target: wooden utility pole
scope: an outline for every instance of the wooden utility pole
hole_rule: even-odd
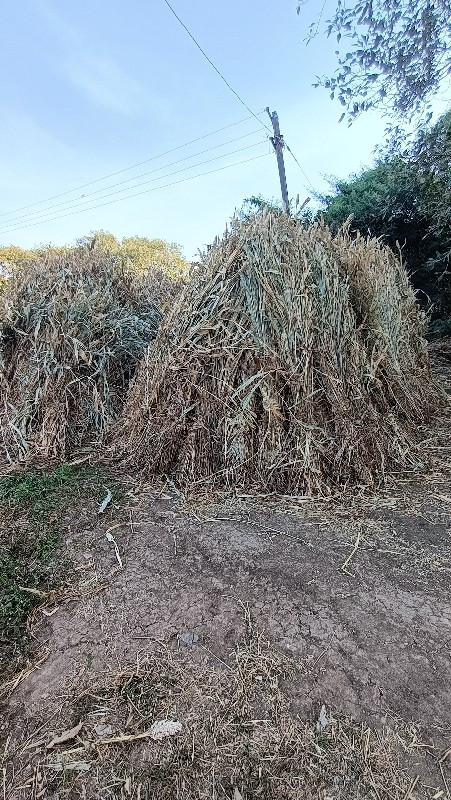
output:
[[[280,132],[278,115],[276,111],[270,113],[269,106],[265,109],[270,117],[274,134],[270,139],[276,153],[281,189],[282,199],[285,211],[289,214],[289,204],[287,184],[283,154],[284,142],[283,137]]]

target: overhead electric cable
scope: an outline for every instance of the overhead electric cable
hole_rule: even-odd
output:
[[[247,104],[238,93],[230,84],[215,64],[209,57],[186,25],[179,16],[169,1],[170,0],[163,0],[174,16],[183,28],[199,50],[221,79],[244,107],[251,113],[270,134],[272,133],[271,129],[261,120],[258,117]],[[310,181],[298,160],[294,155],[290,148],[284,143],[297,164],[312,190],[316,191]]]
[[[163,189],[201,177],[251,162],[270,155],[270,153],[263,153],[263,154],[228,165],[191,176],[160,186],[130,195],[126,197],[108,201],[103,203],[76,211],[69,211],[68,213],[42,220],[33,222],[26,225],[11,229],[11,231],[18,230],[22,230],[29,227],[33,227],[47,222],[51,222],[59,219],[99,208],[149,193]]]
[[[316,190],[302,167],[300,163],[286,142],[284,140],[284,144],[286,148],[298,166],[301,172],[312,190],[316,193]]]
[[[221,128],[196,138],[178,146],[122,169],[108,174],[104,176],[75,187],[71,189],[24,206],[20,207],[9,212],[3,212],[0,217],[10,216],[21,211],[50,201],[87,187],[102,181],[138,167],[176,151],[235,126],[243,123],[255,116],[258,120],[258,116],[251,112],[251,116],[225,126]]]
[[[264,128],[271,133],[269,128],[252,110],[230,84],[206,53],[185,24],[178,15],[168,0],[164,0],[165,3],[177,20],[187,33],[204,57],[229,89],[252,116],[255,117]]]
[[[17,222],[41,216],[48,213],[53,209],[60,208],[66,206],[84,198],[88,198],[111,189],[137,180],[148,175],[155,173],[177,164],[194,158],[208,152],[218,149],[234,142],[239,141],[252,135],[261,134],[260,128],[258,129],[222,143],[176,160],[147,172],[141,173],[130,178],[109,185],[97,190],[52,205],[40,210],[28,213],[12,219],[0,222],[0,228],[8,228]],[[131,191],[135,186],[128,186]],[[190,165],[194,167],[200,165]]]
[[[132,187],[128,186],[122,189],[116,190],[96,199],[102,200],[120,193],[128,191],[172,176],[188,170],[193,169],[218,160],[244,151],[258,146],[265,143],[265,139],[243,148],[239,148],[235,150],[214,157],[166,174],[140,183]],[[76,202],[61,210],[69,210],[75,208],[86,207],[87,210],[92,207],[86,204],[94,202],[88,200],[80,203]],[[36,219],[30,222],[39,222],[41,217],[48,217],[48,211],[42,211]],[[2,230],[2,233],[6,233],[17,228],[8,227]]]

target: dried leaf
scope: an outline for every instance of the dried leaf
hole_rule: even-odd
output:
[[[112,499],[112,494],[109,488],[105,497],[100,505],[98,510],[98,514],[102,514],[110,503]]]
[[[107,737],[113,735],[113,728],[111,725],[103,723],[99,723],[94,726],[94,729],[93,729],[97,736],[102,737]]]
[[[181,731],[182,725],[180,722],[171,720],[159,720],[154,723],[149,730],[139,734],[126,734],[114,737],[96,740],[96,745],[104,744],[105,745],[116,743],[127,743],[150,738],[157,741],[167,737],[175,735]]]
[[[57,745],[65,742],[75,738],[79,734],[84,724],[80,721],[76,726],[71,729],[65,731],[58,736],[55,736],[47,745],[47,749],[50,749]]]
[[[325,705],[322,705],[321,707],[319,716],[316,724],[317,730],[320,734],[327,726],[329,721],[327,714]]]
[[[57,760],[56,762],[47,764],[48,767],[58,772],[68,771],[70,770],[76,772],[88,772],[91,768],[91,763],[84,761],[75,761],[71,762],[64,759],[65,760]]]

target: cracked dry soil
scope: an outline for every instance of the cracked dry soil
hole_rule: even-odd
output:
[[[419,725],[426,741],[441,749],[449,748],[451,736],[451,611],[448,509],[451,503],[403,500],[396,508],[356,510],[351,518],[311,504],[300,512],[252,508],[239,502],[180,511],[173,499],[159,499],[158,493],[149,489],[135,497],[129,509],[112,509],[107,520],[87,511],[69,526],[67,545],[78,561],[80,574],[107,577],[106,588],[94,596],[61,605],[39,620],[33,631],[41,649],[50,653],[42,665],[28,676],[10,697],[10,710],[28,731],[55,707],[66,690],[84,675],[99,674],[134,661],[137,652],[161,642],[184,649],[187,660],[227,659],[243,629],[243,606],[248,606],[256,624],[276,647],[301,661],[303,668],[291,687],[293,708],[303,716],[315,714],[322,704],[378,727],[390,716]],[[112,544],[104,534],[111,527],[124,565],[120,570]],[[199,638],[191,647],[177,639],[182,632],[194,632]],[[341,568],[352,549],[359,529],[361,541],[346,571]]]

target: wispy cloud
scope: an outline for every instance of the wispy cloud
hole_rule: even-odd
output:
[[[34,0],[41,14],[62,52],[62,56],[59,60],[59,66],[73,85],[82,92],[90,102],[121,114],[136,117],[148,115],[150,108],[153,114],[165,116],[167,112],[166,103],[161,96],[156,95],[128,73],[112,58],[92,50],[81,31],[58,12],[45,0]]]
[[[145,88],[137,81],[125,74],[112,60],[79,52],[75,57],[71,57],[64,65],[68,77],[76,87],[83,91],[90,101],[119,113],[134,116],[141,116],[149,109],[150,97]]]

